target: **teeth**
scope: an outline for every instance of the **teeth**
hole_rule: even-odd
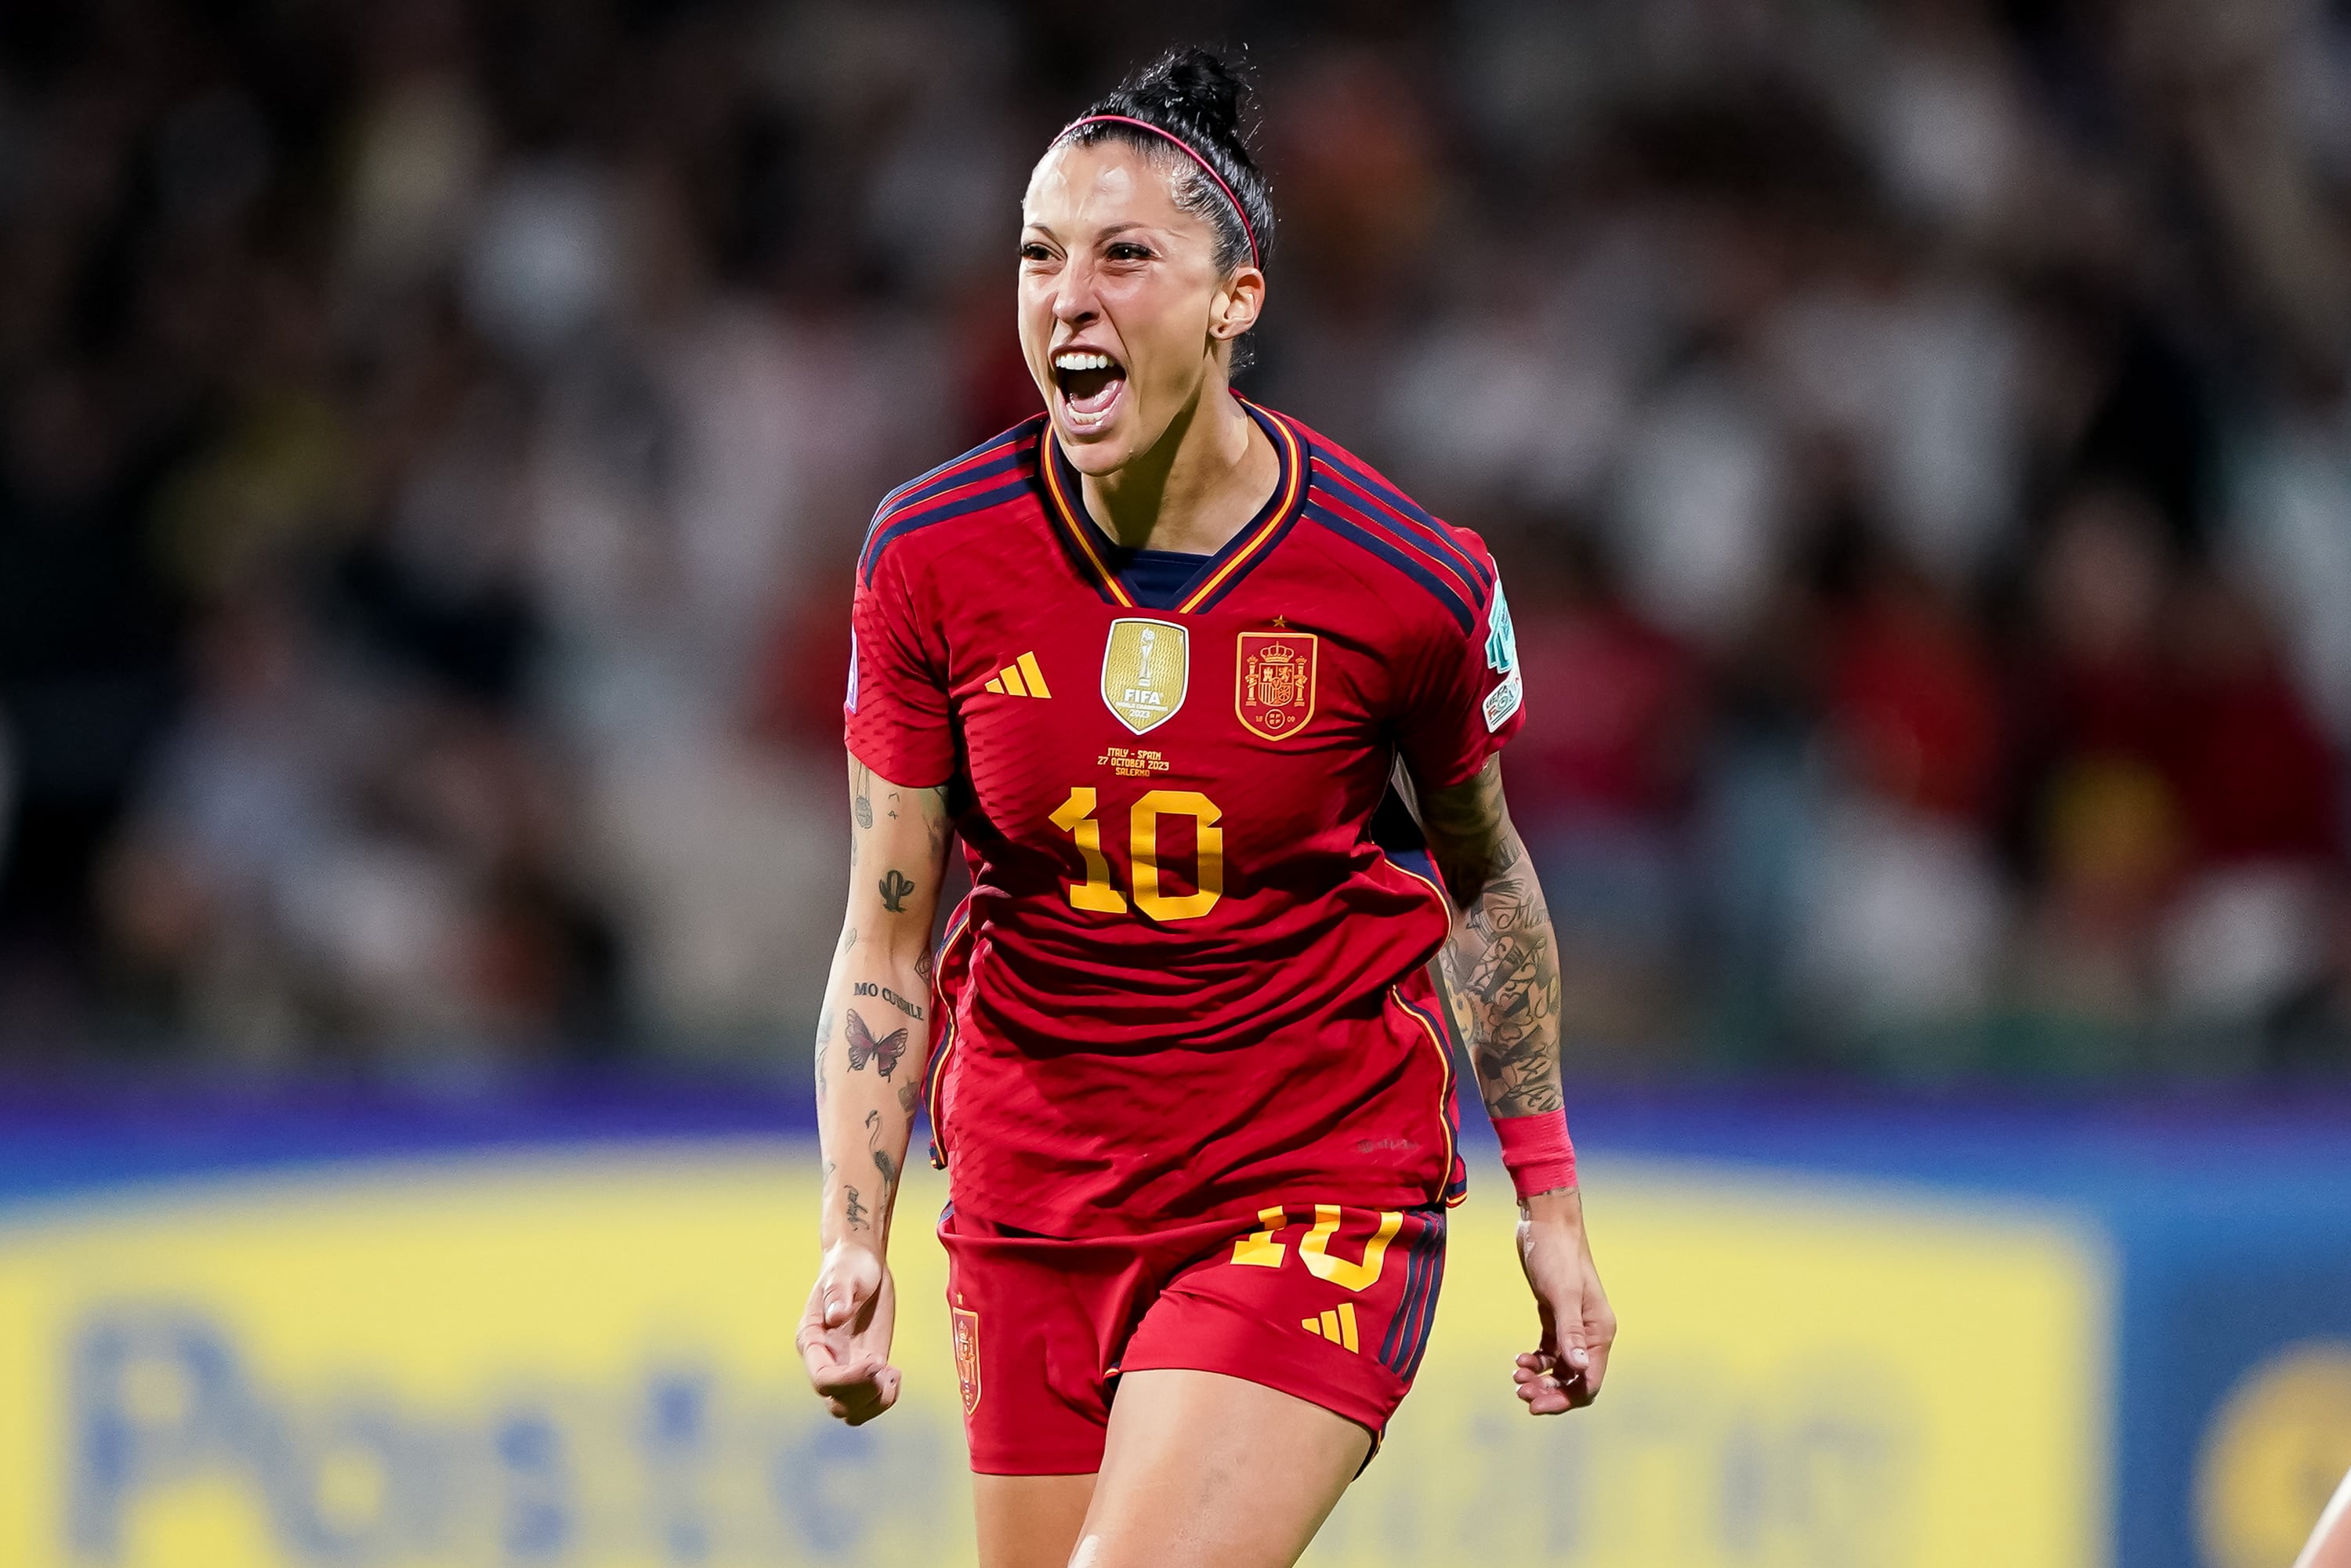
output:
[[[1107,355],[1091,352],[1069,352],[1057,356],[1055,362],[1057,368],[1066,371],[1106,370],[1112,368],[1113,362]]]

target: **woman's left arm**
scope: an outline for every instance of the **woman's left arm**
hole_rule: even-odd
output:
[[[1551,1138],[1565,1152],[1559,1037],[1561,985],[1555,938],[1540,887],[1504,800],[1498,758],[1469,779],[1451,788],[1417,792],[1422,826],[1456,910],[1452,932],[1437,958],[1448,1010],[1468,1047],[1484,1102],[1506,1145],[1541,1149]],[[1521,1183],[1518,1239],[1521,1265],[1536,1299],[1541,1332],[1538,1349],[1517,1358],[1518,1394],[1534,1414],[1555,1414],[1591,1403],[1600,1390],[1617,1326],[1594,1266],[1569,1151],[1563,1166],[1541,1158],[1514,1168],[1551,1173]]]

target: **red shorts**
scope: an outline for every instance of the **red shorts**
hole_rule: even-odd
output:
[[[948,1300],[973,1470],[987,1474],[1075,1474],[1098,1470],[1115,1382],[1122,1372],[1177,1367],[1226,1374],[1284,1392],[1339,1414],[1379,1435],[1408,1389],[1427,1342],[1443,1273],[1446,1213],[1441,1207],[1386,1212],[1311,1203],[1262,1211],[1256,1225],[1224,1218],[1124,1237],[1059,1239],[946,1212],[939,1225],[949,1260]]]

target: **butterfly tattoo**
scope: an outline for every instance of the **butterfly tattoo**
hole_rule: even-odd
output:
[[[875,1062],[882,1077],[889,1079],[904,1054],[909,1031],[903,1027],[877,1040],[858,1013],[852,1009],[846,1014],[846,1040],[850,1068],[853,1071],[862,1069],[869,1061]]]

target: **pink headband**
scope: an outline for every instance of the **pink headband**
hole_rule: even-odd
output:
[[[1113,123],[1138,128],[1166,139],[1206,172],[1228,199],[1241,225],[1249,243],[1251,266],[1261,267],[1257,237],[1245,207],[1228,182],[1202,154],[1180,136],[1138,118],[1114,114],[1098,114],[1075,120],[1055,139],[1057,142],[1086,126],[1100,123]]]

